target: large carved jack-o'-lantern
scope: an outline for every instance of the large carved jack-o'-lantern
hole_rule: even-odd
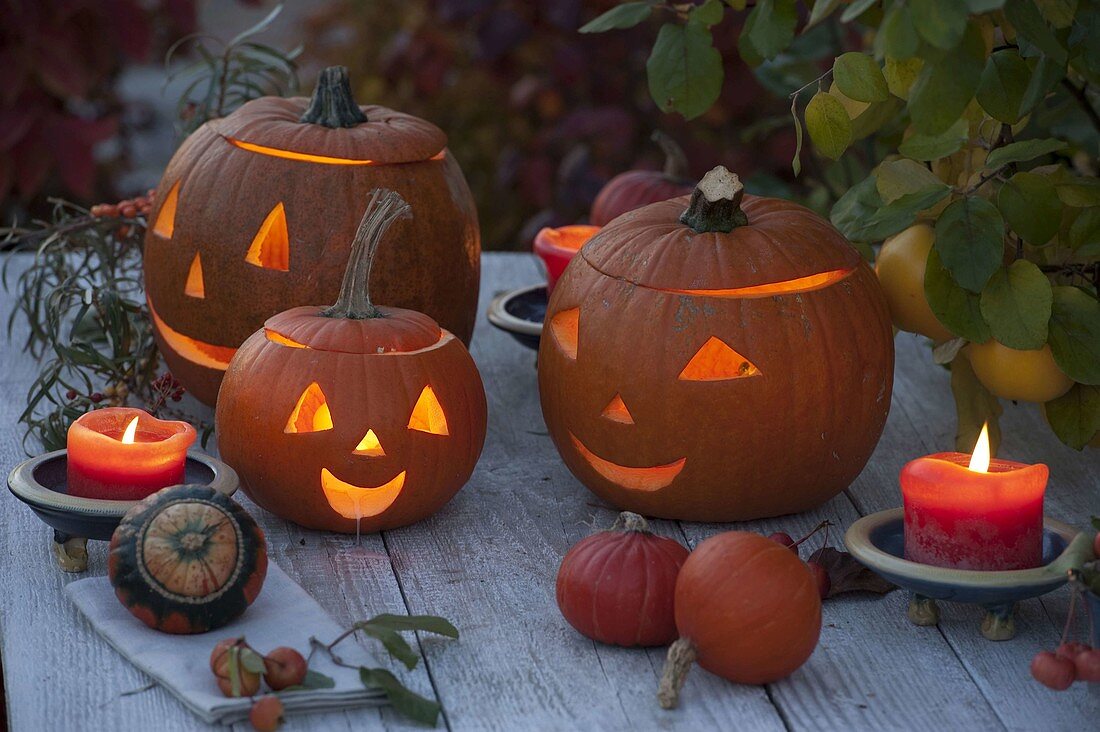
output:
[[[158,343],[170,369],[198,399],[213,405],[222,376],[235,349],[270,316],[292,306],[333,300],[339,288],[362,201],[369,191],[380,186],[398,191],[419,213],[414,220],[398,223],[396,233],[404,245],[383,250],[373,270],[375,298],[384,303],[427,313],[467,344],[473,329],[478,292],[480,241],[475,206],[459,166],[447,150],[445,133],[426,121],[379,106],[357,106],[352,98],[345,68],[335,67],[323,71],[312,99],[264,97],[247,103],[229,116],[206,123],[182,143],[161,180],[146,239],[145,282]]]
[[[746,520],[810,509],[847,487],[865,465],[883,429],[892,395],[893,344],[889,313],[875,276],[853,247],[828,223],[805,208],[777,199],[744,196],[738,177],[719,167],[709,173],[691,196],[650,205],[617,218],[584,246],[560,279],[549,304],[539,356],[539,383],[543,413],[550,433],[568,468],[591,490],[619,508],[666,518],[715,521]]]
[[[478,370],[460,340],[421,312],[372,305],[367,288],[374,250],[387,228],[409,210],[397,193],[376,191],[360,226],[337,304],[327,309],[316,306],[295,307],[270,319],[237,350],[226,373],[215,413],[220,456],[238,472],[243,490],[262,507],[307,527],[345,532],[389,530],[421,519],[442,507],[468,480],[480,454],[486,432],[486,401]]]

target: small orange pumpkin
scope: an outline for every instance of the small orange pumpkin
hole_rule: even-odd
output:
[[[650,205],[619,217],[586,243],[562,274],[550,299],[538,359],[539,390],[545,423],[565,463],[583,484],[616,507],[651,516],[698,521],[748,520],[809,509],[839,493],[859,474],[878,442],[889,409],[893,370],[893,339],[888,308],[876,277],[857,252],[832,225],[806,208],[778,199],[744,196],[738,177],[721,167],[709,172],[691,196]]]
[[[387,229],[410,208],[396,192],[375,190],[358,230],[338,301],[333,307],[303,306],[273,316],[241,346],[227,370],[217,404],[216,421],[220,454],[238,472],[243,490],[260,505],[278,515],[308,527],[342,532],[377,531],[414,523],[439,509],[468,481],[480,454],[486,432],[486,400],[478,370],[462,342],[423,313],[372,304],[367,286],[375,250]]]
[[[652,138],[662,149],[665,155],[665,163],[663,171],[645,170],[630,170],[617,175],[607,182],[597,195],[591,207],[590,223],[600,227],[623,214],[649,204],[688,194],[693,190],[695,182],[689,178],[687,160],[682,149],[672,138],[659,131],[653,133]]]
[[[661,706],[668,709],[677,705],[679,691],[692,663],[735,683],[764,684],[782,679],[794,672],[811,656],[817,644],[821,626],[821,603],[816,582],[806,563],[787,547],[755,533],[732,531],[713,536],[700,543],[688,557],[678,575],[674,599],[676,624],[680,637],[670,648],[658,696]]]

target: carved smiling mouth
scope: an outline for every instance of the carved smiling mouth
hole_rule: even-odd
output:
[[[359,486],[338,479],[326,468],[321,469],[321,486],[331,508],[344,518],[357,519],[379,515],[390,507],[402,491],[407,471],[401,472],[387,483],[374,487]]]
[[[225,371],[236,350],[235,348],[214,345],[185,335],[167,325],[159,316],[155,310],[151,299],[147,299],[150,315],[157,330],[169,348],[189,361],[208,368]]]
[[[591,451],[574,435],[570,431],[569,436],[575,448],[592,468],[602,477],[623,488],[630,490],[651,492],[666,488],[680,474],[686,462],[686,457],[665,465],[645,467],[631,467],[619,465],[598,456]]]

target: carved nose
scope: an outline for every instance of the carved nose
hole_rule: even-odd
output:
[[[371,428],[368,430],[353,452],[353,454],[374,457],[385,456],[385,453],[376,435]]]
[[[620,394],[616,393],[612,399],[602,411],[601,416],[609,420],[620,423],[633,425],[634,421]]]

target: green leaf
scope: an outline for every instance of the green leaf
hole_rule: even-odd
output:
[[[945,51],[955,48],[962,39],[967,25],[968,12],[966,6],[958,0],[909,0],[913,21],[918,33],[930,44]]]
[[[598,33],[618,29],[626,29],[636,26],[650,17],[655,3],[651,2],[629,2],[617,6],[607,11],[583,26],[579,29],[579,33]]]
[[[902,158],[882,162],[876,170],[876,188],[883,201],[887,203],[892,203],[903,195],[916,192],[923,188],[933,186],[947,187],[942,181],[925,166],[906,158]]]
[[[1001,215],[993,204],[980,197],[973,196],[961,198],[949,205],[941,214],[935,225],[936,235],[935,247],[943,264],[958,284],[972,292],[981,292],[992,275],[1001,265],[1003,254],[1003,239],[1004,225]]]
[[[1021,117],[1021,104],[1031,78],[1031,70],[1028,65],[1015,49],[1003,49],[992,54],[988,59],[982,74],[976,97],[985,112],[995,119],[1010,124],[1015,124]]]
[[[988,341],[991,336],[988,326],[982,317],[980,309],[980,296],[963,288],[956,283],[942,263],[934,247],[929,253],[926,265],[924,288],[926,298],[933,313],[940,322],[954,333],[971,342],[982,343]]]
[[[1068,239],[1071,248],[1075,250],[1084,250],[1089,251],[1100,250],[1100,207],[1094,207],[1084,210],[1076,219],[1071,226]]]
[[[724,6],[721,0],[706,0],[703,4],[696,7],[690,12],[690,21],[699,23],[708,28],[718,23],[722,20],[724,13]]]
[[[1069,286],[1053,287],[1053,302],[1049,327],[1049,341],[1054,359],[1060,369],[1075,382],[1091,385],[1100,385],[1100,301],[1078,288]]]
[[[455,626],[442,617],[427,615],[409,615],[381,614],[366,621],[370,624],[387,628],[396,631],[420,631],[432,633],[455,639],[459,638],[459,632]]]
[[[1049,280],[1033,262],[1019,258],[1009,266],[998,269],[992,276],[981,294],[980,304],[982,316],[989,326],[993,337],[1005,346],[1019,350],[1032,350],[1040,348],[1046,343],[1048,335],[1048,324],[1052,310],[1052,290]]]
[[[991,151],[986,159],[985,167],[994,170],[1011,163],[1031,160],[1038,157],[1065,149],[1068,145],[1063,141],[1052,138],[1034,139],[1011,143]]]
[[[1055,186],[1060,199],[1065,205],[1078,208],[1085,208],[1100,205],[1100,179],[1094,178],[1075,178],[1062,182],[1056,182]]]
[[[793,40],[798,18],[795,0],[759,0],[746,19],[739,40],[739,46],[748,46],[759,58],[772,59],[785,49]]]
[[[903,113],[904,101],[890,95],[886,101],[870,103],[867,108],[852,121],[852,133],[853,141],[862,139],[873,134],[884,126],[897,119]]]
[[[1072,25],[1077,8],[1077,0],[1034,0],[1042,16],[1053,28],[1058,29],[1068,28]]]
[[[846,23],[858,17],[876,4],[878,0],[852,0],[847,9],[842,14],[840,18],[841,22]]]
[[[1047,177],[1031,172],[1016,173],[997,193],[997,206],[1010,228],[1031,245],[1040,246],[1047,244],[1059,231],[1062,215],[1062,205],[1053,182]]]
[[[963,116],[967,106],[978,88],[985,63],[985,45],[976,24],[968,24],[962,40],[957,47],[931,62],[926,62],[917,80],[910,91],[908,106],[912,120],[918,131],[932,135],[943,132]]]
[[[241,665],[244,669],[256,674],[262,674],[266,673],[266,666],[263,657],[251,648],[246,647],[240,649],[239,654]]]
[[[1068,58],[1068,52],[1059,40],[1043,18],[1033,0],[1007,0],[1004,9],[1005,16],[1015,29],[1018,35],[1041,50],[1045,55],[1050,57],[1060,66],[1065,66]]]
[[[319,672],[307,668],[306,674],[301,684],[295,685],[281,689],[279,693],[284,692],[301,691],[319,689],[330,689],[335,687],[335,682],[333,678]]]
[[[367,622],[356,623],[356,628],[368,635],[380,641],[392,657],[403,663],[409,669],[414,669],[419,660],[419,655],[398,632],[390,628],[367,621]]]
[[[814,4],[808,21],[803,33],[815,26],[834,12],[840,5],[844,4],[844,0],[817,0]]]
[[[913,224],[918,213],[934,205],[950,193],[950,188],[936,179],[935,183],[901,195],[890,203],[884,205],[875,187],[877,182],[875,177],[870,177],[871,189],[859,204],[862,211],[854,216],[839,216],[844,222],[843,229],[836,221],[843,197],[837,203],[833,210],[834,222],[847,237],[854,241],[877,241],[893,235]]]
[[[427,699],[406,688],[392,673],[385,669],[360,667],[360,679],[366,688],[381,688],[386,694],[388,700],[397,712],[408,718],[426,725],[435,726],[440,712],[440,705],[436,701]]]
[[[915,160],[927,161],[936,160],[949,156],[960,149],[969,139],[969,124],[965,118],[960,118],[948,130],[936,135],[925,135],[917,132],[904,140],[899,146],[898,151],[902,154]]]
[[[956,450],[963,452],[972,452],[984,424],[988,424],[988,431],[992,455],[996,453],[1001,441],[1001,432],[999,426],[999,418],[1003,410],[997,398],[987,391],[977,378],[968,358],[955,358],[951,363],[951,387],[956,406],[957,423],[956,438]]]
[[[1067,393],[1056,399],[1044,404],[1045,415],[1053,431],[1063,443],[1077,450],[1081,450],[1100,433],[1100,387],[1081,384],[1075,384]]]
[[[722,55],[713,47],[710,31],[699,23],[689,22],[685,25],[669,24],[663,25],[647,62],[647,72],[651,96],[663,112],[677,111],[686,119],[692,119],[706,112],[719,97],[723,79]]]
[[[805,114],[806,129],[816,148],[824,155],[832,159],[838,159],[852,142],[852,124],[844,107],[840,101],[831,95],[824,92],[818,91],[806,106]]]
[[[885,204],[877,191],[877,177],[873,174],[848,189],[834,204],[830,213],[830,219],[834,226],[849,239],[854,241],[859,240],[854,234],[862,230],[863,223]]]
[[[1053,60],[1049,57],[1043,56],[1038,60],[1033,71],[1026,91],[1021,102],[1020,114],[1025,115],[1029,113],[1042,101],[1055,85],[1065,77],[1065,65]]]
[[[972,14],[981,14],[1002,8],[1005,4],[1005,0],[964,0],[968,11]]]
[[[801,162],[800,158],[803,145],[803,129],[797,109],[797,94],[792,98],[791,113],[794,126],[796,141],[796,145],[792,161],[792,168],[793,174],[797,177],[801,171]]]
[[[879,34],[875,40],[881,39],[881,52],[889,59],[905,60],[914,57],[917,53],[920,43],[909,6],[904,3],[893,3],[885,14]]]
[[[864,53],[848,52],[836,58],[833,68],[833,76],[835,84],[846,96],[857,101],[868,102],[886,101],[890,95],[886,81],[879,66],[872,57]]]
[[[900,60],[887,56],[885,60],[884,73],[890,93],[902,99],[908,100],[911,89],[923,67],[923,60],[918,57],[914,57]]]

